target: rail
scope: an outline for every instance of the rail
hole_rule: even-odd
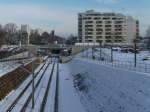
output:
[[[50,87],[52,80],[53,73],[54,71],[55,63],[54,63],[52,68],[48,82],[45,93],[44,92],[44,97],[41,104],[40,111],[40,112],[44,112],[46,103],[47,101],[48,95],[50,88]]]
[[[11,112],[16,105],[17,103],[24,94],[29,87],[32,83],[32,78],[29,82],[18,96],[8,108],[6,111],[7,112]],[[46,64],[45,62],[43,65],[37,73],[35,74],[34,79],[37,77]],[[48,66],[49,65],[47,65],[44,71],[46,71],[46,70]]]

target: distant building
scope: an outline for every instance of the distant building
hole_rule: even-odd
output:
[[[148,49],[150,49],[150,35],[149,37],[145,37],[141,38],[140,42],[140,46],[143,48]]]
[[[81,13],[78,14],[78,36],[80,41],[84,43],[86,43],[93,42],[91,43],[102,42],[103,44],[112,43],[119,43],[132,44],[134,39],[138,37],[139,35],[139,22],[131,17],[130,16],[126,16],[122,14],[116,13],[106,13],[96,12],[92,10],[91,10],[89,11],[88,11]]]
[[[126,35],[127,39],[126,37],[126,43],[132,44],[134,39],[136,38],[137,40],[139,37],[139,21],[138,21],[134,19],[132,18],[134,17],[128,16],[126,18],[126,22],[127,28],[125,25],[126,30],[127,29]]]
[[[30,38],[29,40],[30,33],[30,30],[29,25],[21,25],[21,44],[26,45],[30,44],[29,43]]]
[[[42,35],[43,31],[42,29],[38,28],[37,29],[33,29],[31,30],[31,34],[38,33],[36,34]]]

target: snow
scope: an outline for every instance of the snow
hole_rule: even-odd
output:
[[[56,79],[57,73],[56,69],[57,71],[56,67],[57,68],[55,64],[55,67],[53,74],[52,80],[49,91],[48,97],[47,100],[48,98],[46,105],[45,104],[46,109],[45,107],[45,112],[54,112],[54,107],[55,97],[56,83]]]
[[[127,53],[123,53],[120,51],[113,51],[113,57],[115,61],[123,61],[134,62],[134,53],[129,53],[131,52]],[[150,52],[146,51],[139,51],[141,52],[137,54],[137,62],[140,63],[145,63],[150,64],[150,60],[146,61],[141,60],[147,56],[150,56]],[[108,55],[112,54],[111,53],[111,50],[107,48],[103,48],[102,51],[103,52]]]
[[[32,79],[32,75],[30,75],[16,90],[12,90],[14,91],[10,93],[9,96],[2,100],[0,104],[0,112],[3,110],[3,111],[6,110],[17,97],[25,87],[30,80]],[[38,71],[42,66],[44,64],[41,64],[35,71],[35,73],[38,72]],[[25,100],[26,98],[26,94],[24,98]]]
[[[68,65],[64,64],[61,64],[60,67],[60,75],[59,73],[60,77],[60,112],[86,112],[82,104],[81,103],[78,95],[75,91],[75,89],[73,85],[73,80],[71,76],[72,72],[71,70],[70,72]]]
[[[22,98],[21,96],[21,98],[14,109],[13,110],[12,112],[18,112],[16,111],[20,112],[21,110],[22,105],[25,104],[25,103],[27,99],[31,93],[32,89],[32,84],[27,90],[25,93],[25,96],[24,94]],[[36,77],[35,81],[35,85],[36,85],[41,76],[42,74],[43,76],[42,72],[43,74],[43,69],[37,77]],[[38,87],[35,91],[35,102],[37,99],[37,97],[39,93],[39,91],[36,91],[42,88],[39,88],[42,86],[39,85]],[[28,111],[32,111],[32,107],[31,109],[32,103],[30,102],[28,106]],[[44,75],[48,75],[49,74],[48,70]],[[49,67],[47,68],[51,70],[51,66],[47,66]],[[39,84],[43,84],[41,83],[45,82],[45,80],[41,80],[43,81]],[[48,64],[47,62],[46,66]]]
[[[102,65],[90,60],[90,61],[78,58],[77,58],[68,63],[68,67],[71,72],[70,76],[71,74],[74,78],[77,74],[81,74],[81,75],[83,79],[81,84],[87,88],[85,91],[79,91],[78,87],[76,90],[80,97],[82,103],[88,112],[149,112],[150,110],[149,105],[150,107],[150,87],[149,89],[150,81],[150,75],[145,73],[132,72],[132,71],[125,70]]]
[[[50,75],[50,73],[52,69],[52,65],[50,65],[44,75],[44,77],[43,77],[39,86],[35,92],[35,107],[33,111],[34,112],[39,112],[40,111],[40,107],[42,103],[42,99],[43,100],[46,89]],[[31,101],[29,105],[31,108],[32,103],[31,105]],[[51,101],[52,101],[51,98],[47,98]],[[48,108],[51,106],[46,107]],[[32,111],[30,110],[31,111],[26,111],[28,112]]]
[[[12,71],[18,67],[19,67],[20,64],[19,64],[12,62],[0,62],[0,76],[2,76],[7,73],[11,71]]]
[[[0,77],[4,75],[9,72],[13,71],[14,70],[20,66],[20,64],[14,61],[9,61],[5,62],[0,62]],[[10,59],[19,58],[23,58],[28,57],[28,54],[30,53],[26,52],[22,52],[24,53],[20,53],[16,55],[11,56],[7,58],[4,58],[4,60],[7,59],[5,60]]]
[[[85,112],[85,111],[82,104],[81,103],[78,95],[75,91],[75,89],[73,85],[73,80],[70,74],[70,72],[68,68],[69,67],[64,64],[63,64],[58,68],[60,68],[59,73],[60,77],[59,92],[59,111],[64,112]],[[39,85],[35,91],[35,107],[32,111],[31,105],[32,107],[32,103],[31,100],[27,108],[26,112],[36,112],[40,111],[40,107],[44,96],[50,75],[52,69],[52,65],[51,63],[48,67],[48,68],[43,76],[43,77]],[[32,78],[32,75],[30,75],[20,86],[9,95],[0,103],[0,112],[2,111],[6,111],[6,110],[11,104],[19,94],[25,87]],[[48,95],[48,99],[46,103],[45,112],[53,111],[54,107],[54,99],[55,93],[56,87],[55,89],[56,83],[56,75],[57,71],[56,70],[57,66],[55,65],[54,73],[52,78],[52,82],[50,86],[50,89]],[[13,109],[12,112],[18,112],[22,109],[21,108],[26,101],[32,90],[32,86],[30,86],[21,98],[17,104]],[[42,70],[35,80],[35,85],[42,74],[43,70]],[[42,64],[36,69],[35,73],[41,68]],[[47,61],[47,64],[43,67],[45,68],[48,63]],[[71,98],[71,102],[70,100]]]
[[[131,52],[127,53],[123,53],[120,51],[113,51],[113,59],[114,61],[127,62],[132,62],[133,64],[134,60],[134,53],[129,53]],[[137,53],[137,63],[150,64],[150,60],[144,61],[143,62],[143,58],[148,57],[146,56],[150,56],[150,52],[148,51],[139,51],[141,52]],[[102,57],[107,60],[110,61],[111,55],[111,49],[105,48],[100,49],[102,50]],[[87,57],[91,57],[92,55],[92,51],[93,50],[89,49],[84,52],[82,52],[82,55]],[[96,51],[94,51],[94,57],[95,55],[97,59],[98,58],[100,57],[100,53],[99,48],[95,48],[98,50]]]
[[[100,63],[98,61],[94,61],[90,59],[85,59],[81,58],[82,53],[78,55],[69,62],[64,64],[60,64],[59,69],[59,111],[62,112],[150,112],[150,86],[149,88],[150,82],[150,74],[131,71],[127,69],[113,67],[109,65]],[[52,64],[50,64],[43,77],[40,83],[35,92],[35,107],[33,111],[31,108],[31,101],[29,104],[28,108],[25,112],[39,112],[40,108],[49,79],[51,70],[52,68]],[[50,87],[46,104],[45,112],[53,111],[56,81],[56,67],[55,65],[54,73]],[[1,103],[0,108],[0,112],[7,108],[11,103],[17,96],[25,86],[30,79],[31,81],[32,75],[26,79],[26,80],[18,89],[14,91]],[[12,112],[19,112],[21,107],[27,99],[27,97],[31,92],[32,88],[30,87],[25,94],[20,100],[17,105]],[[39,76],[35,80],[35,85],[38,80],[42,72],[41,72]]]
[[[124,53],[117,51],[113,51],[113,63],[111,62],[111,58],[110,53],[111,55],[111,50],[106,48],[102,48],[102,56],[104,59],[104,61],[98,61],[100,57],[100,52],[98,47],[96,52],[95,50],[94,52],[95,60],[96,60],[100,63],[114,67],[126,69],[133,71],[137,71],[145,73],[150,73],[150,60],[143,61],[142,59],[145,58],[145,57],[150,55],[150,53],[147,51],[142,51],[138,54],[137,55],[137,64],[135,68],[134,61],[134,53]],[[84,52],[79,54],[78,57],[83,57],[92,59],[92,50],[90,49]]]

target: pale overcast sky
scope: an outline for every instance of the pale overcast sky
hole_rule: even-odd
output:
[[[57,33],[57,34],[65,36],[71,34],[71,33],[76,35],[77,33],[77,16],[78,12],[82,12],[91,9],[102,12],[106,12],[104,11],[111,12],[124,13],[124,14],[133,16],[134,18],[139,19],[140,23],[141,35],[144,35],[147,28],[150,23],[150,17],[149,13],[150,9],[150,0],[0,0],[0,23],[3,24],[10,22],[12,22],[18,24],[18,25],[23,24],[29,24],[31,27],[36,28],[42,28],[46,30],[50,30],[55,29]]]

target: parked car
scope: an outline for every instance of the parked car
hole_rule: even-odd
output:
[[[126,48],[121,48],[121,52],[124,53],[128,53],[130,51]]]
[[[150,60],[150,56],[148,56],[142,59],[143,61]]]
[[[115,51],[121,51],[121,48],[119,47],[113,47],[112,50]]]
[[[128,52],[135,53],[135,49],[133,48],[129,48],[128,50],[130,51]],[[136,53],[139,53],[141,51],[138,49],[136,49]]]

